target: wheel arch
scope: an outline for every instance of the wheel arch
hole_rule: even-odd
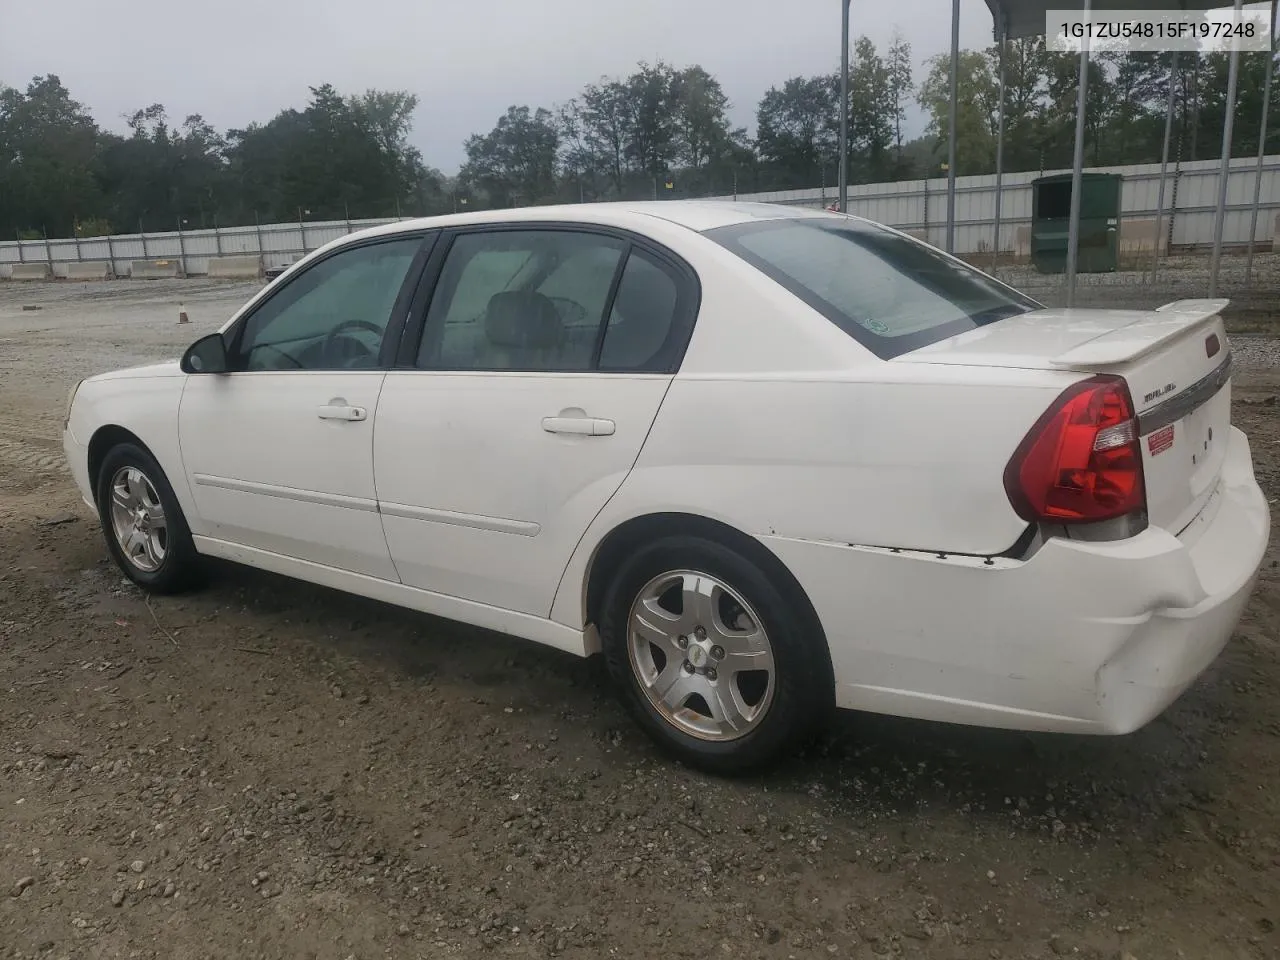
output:
[[[109,451],[122,443],[134,443],[159,462],[154,453],[143,440],[130,430],[117,424],[104,424],[95,430],[88,444],[87,451],[87,460],[88,476],[92,495],[96,505],[98,498],[101,467]]]
[[[667,535],[690,534],[700,536],[734,550],[755,563],[776,582],[801,616],[807,620],[809,628],[816,631],[827,651],[826,666],[833,689],[834,677],[829,646],[816,610],[799,581],[781,560],[759,540],[724,522],[699,515],[679,512],[648,513],[631,518],[614,527],[596,546],[589,560],[582,589],[584,625],[593,631],[599,622],[603,600],[610,581],[629,552],[642,543]]]

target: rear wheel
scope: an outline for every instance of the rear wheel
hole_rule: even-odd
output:
[[[641,725],[662,748],[690,765],[721,774],[743,773],[768,765],[814,731],[832,698],[826,646],[820,631],[761,567],[717,542],[688,535],[661,539],[636,553],[617,573],[604,599],[600,628],[606,662],[624,700]]]
[[[193,585],[198,578],[199,562],[185,518],[163,471],[149,452],[134,443],[121,443],[107,452],[98,475],[97,504],[109,552],[128,578],[150,592],[163,593],[178,592]]]

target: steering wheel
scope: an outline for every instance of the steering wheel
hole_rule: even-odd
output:
[[[296,368],[300,369],[304,369],[304,364],[292,355],[270,343],[263,343],[253,347],[254,351],[265,349],[269,349],[283,358]]]
[[[375,334],[379,343],[384,333],[383,329],[368,321],[356,319],[341,322],[329,332],[324,341],[323,354],[326,358],[331,358],[348,363],[355,358],[339,356],[334,348],[338,340],[348,330],[364,330]],[[361,340],[349,336],[344,338],[362,348],[366,357],[376,356],[376,347],[371,350]]]
[[[548,297],[556,306],[561,315],[561,320],[566,324],[572,324],[580,322],[585,319],[587,312],[585,308],[577,302],[564,297]],[[562,304],[568,309],[560,309]]]

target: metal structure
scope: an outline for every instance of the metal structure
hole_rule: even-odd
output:
[[[1047,10],[1078,7],[1084,14],[1113,10],[1149,10],[1155,12],[1168,9],[1168,0],[1077,0],[1069,4],[1056,0],[985,0],[996,24],[1004,26],[1003,35],[1015,38],[1044,35]],[[1072,212],[1070,224],[1067,275],[1067,304],[1073,303],[1075,296],[1079,225],[1079,186],[1082,173],[1089,52],[1088,44],[1082,44],[1080,55],[1080,73],[1074,150]],[[1234,114],[1239,51],[1233,46],[1231,51],[1224,134],[1208,295],[1213,297],[1217,287],[1230,165],[1232,118]],[[1203,11],[1226,8],[1228,0],[1180,0],[1182,10]],[[1163,153],[1160,212],[1157,217],[1162,220],[1164,179],[1167,172],[1168,138],[1172,120],[1169,115]],[[1159,233],[1154,240],[1156,262],[1159,257]],[[1238,15],[1244,0],[1234,0],[1234,9]],[[952,58],[958,57],[957,44],[952,43]],[[1265,145],[1266,132],[1264,124],[1261,136]],[[1171,70],[1171,85],[1176,77]]]
[[[995,202],[992,253],[992,271],[998,266],[1000,249],[1001,210],[1002,200],[1005,122],[1007,38],[1007,23],[1003,18],[996,23],[999,37],[999,69],[998,124],[996,160]]]
[[[1162,233],[1165,204],[1165,190],[1176,98],[1178,54],[1175,50],[1172,55],[1168,82],[1169,86],[1167,100],[1165,124],[1162,145],[1161,165],[1155,229],[1153,243],[1151,271],[1151,278],[1154,283],[1158,271],[1160,242]]]
[[[842,44],[841,67],[841,90],[842,102],[840,126],[839,185],[838,209],[842,213],[847,213],[848,187],[849,117],[849,38],[850,0],[842,0]]]
[[[1083,43],[1079,57],[1079,73],[1071,190],[1068,241],[1066,267],[1067,307],[1074,306],[1079,247],[1084,141],[1086,127],[1087,95],[1089,72],[1089,46]],[[1091,0],[1083,0],[1082,10],[1087,17],[1091,10]]]
[[[959,22],[960,0],[952,0],[950,83],[947,209],[947,228],[945,249],[950,253],[954,253],[954,230],[956,206],[958,100],[959,92],[958,70],[959,58]]]
[[[1214,242],[1209,282],[1208,297],[1215,298],[1218,286],[1229,169],[1230,164],[1238,79],[1239,50],[1233,45],[1229,55],[1228,85],[1226,95],[1226,104],[1215,227]],[[1234,0],[1234,11],[1238,17],[1243,5],[1243,0]],[[1265,132],[1261,137],[1265,142]]]
[[[1247,252],[1245,275],[1247,285],[1251,280],[1252,276],[1257,227],[1258,211],[1261,200],[1261,194],[1268,123],[1269,104],[1273,79],[1276,47],[1275,32],[1275,21],[1280,8],[1280,0],[1272,0],[1271,15],[1273,32],[1270,52],[1264,83],[1263,103],[1261,117],[1258,155],[1253,198],[1253,207]]]
[[[1044,35],[1048,10],[1078,9],[1084,14],[1117,10],[1161,12],[1168,9],[1168,0],[985,0],[995,26],[995,36],[1000,45],[1001,83],[997,151],[997,191],[1003,178],[1004,98],[1004,52],[1008,40]],[[1073,166],[1073,183],[1066,277],[1068,305],[1074,301],[1079,232],[1079,197],[1083,160],[1089,60],[1088,43],[1081,44]],[[1213,245],[1208,296],[1216,292],[1222,250],[1238,70],[1239,51],[1233,44],[1231,51]],[[957,122],[959,42],[959,0],[952,0],[949,130],[947,185],[947,216],[944,247],[951,253],[955,248]],[[849,0],[842,0],[842,75],[844,92],[841,107],[841,164],[844,172],[848,146],[848,96]],[[1163,219],[1164,184],[1167,172],[1177,57],[1170,73],[1170,97],[1162,156],[1159,205],[1152,272],[1154,278],[1160,254],[1159,230]],[[1179,0],[1182,11],[1209,11],[1232,6],[1238,17],[1244,0]],[[1265,152],[1268,96],[1264,101],[1260,139],[1260,157]],[[1260,158],[1255,189],[1254,230],[1261,189],[1262,163]],[[841,175],[840,209],[847,212],[847,180]],[[998,256],[1000,213],[997,199],[995,246]],[[1274,32],[1276,1],[1272,1],[1272,28]],[[1266,81],[1269,95],[1271,67]]]

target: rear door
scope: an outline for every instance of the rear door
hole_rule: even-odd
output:
[[[379,404],[374,442],[374,465],[383,529],[400,579],[408,585],[513,611],[547,617],[561,575],[587,526],[623,481],[635,461],[689,340],[698,298],[696,277],[688,266],[665,251],[627,235],[578,226],[523,226],[460,231],[442,238],[415,309],[423,320],[408,331],[399,366],[388,374]]]

